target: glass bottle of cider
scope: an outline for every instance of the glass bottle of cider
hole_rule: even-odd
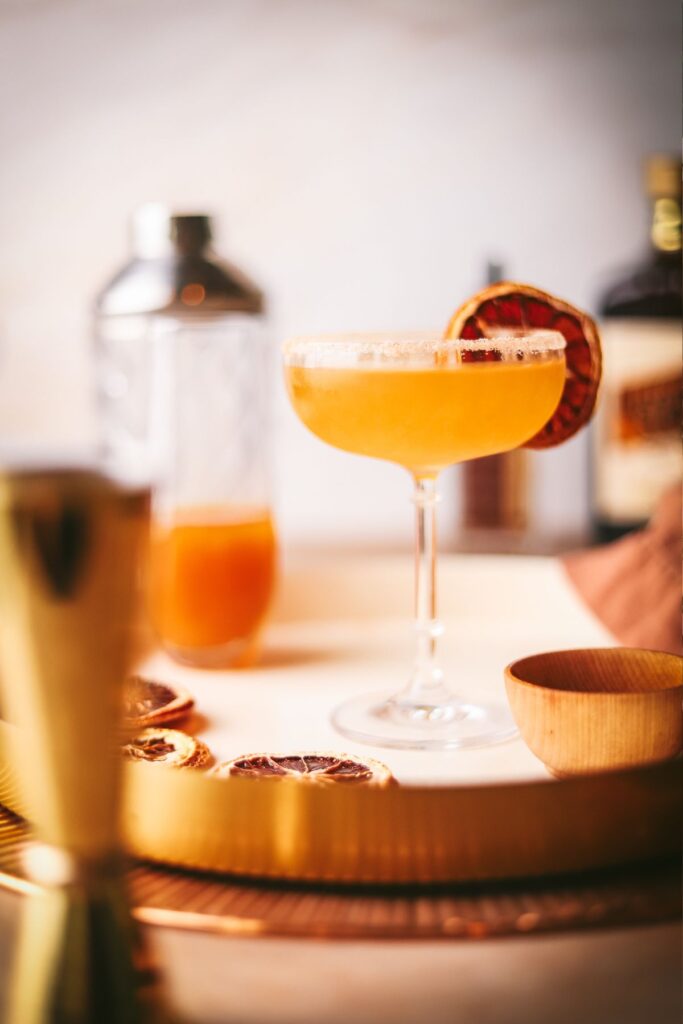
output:
[[[647,522],[664,490],[681,480],[680,424],[681,402],[681,163],[679,157],[653,156],[646,163],[646,190],[651,203],[650,252],[636,268],[621,276],[604,292],[599,307],[604,360],[603,379],[594,433],[593,468],[594,533],[598,541],[609,541]]]

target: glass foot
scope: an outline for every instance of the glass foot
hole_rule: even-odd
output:
[[[401,697],[377,694],[366,694],[347,701],[333,712],[332,723],[338,731],[353,740],[371,745],[405,749],[436,750],[451,750],[489,745],[512,739],[518,731],[511,714],[505,705],[493,704],[476,704],[454,697],[445,702],[437,704],[426,703],[416,704]]]

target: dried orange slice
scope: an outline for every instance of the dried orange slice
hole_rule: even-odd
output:
[[[312,752],[285,755],[265,754],[243,755],[218,765],[211,774],[224,778],[238,776],[253,778],[273,777],[280,778],[287,777],[322,783],[364,783],[385,786],[395,781],[388,766],[372,758],[359,759],[354,756],[346,754]]]
[[[208,747],[201,741],[179,730],[160,728],[147,728],[140,731],[123,746],[124,755],[131,760],[144,761],[181,767],[200,767],[206,765],[211,756]]]
[[[194,699],[186,690],[136,675],[128,678],[124,686],[124,727],[128,730],[137,730],[150,726],[158,726],[175,722],[186,716],[194,705]]]
[[[555,413],[539,432],[525,443],[524,447],[540,449],[556,446],[571,437],[590,420],[595,405],[601,374],[601,347],[597,326],[590,316],[564,301],[532,286],[513,282],[502,282],[487,287],[465,302],[453,315],[445,333],[447,339],[463,338],[471,340],[496,336],[507,328],[557,331],[565,337],[566,379],[564,389]],[[485,358],[485,354],[477,353],[478,358]]]

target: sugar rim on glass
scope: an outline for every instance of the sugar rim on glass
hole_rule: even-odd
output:
[[[434,355],[440,357],[438,365],[461,366],[457,356],[464,352],[494,351],[500,354],[503,360],[520,362],[551,357],[565,349],[565,339],[558,331],[520,329],[506,330],[491,337],[479,339],[446,339],[436,332],[380,332],[325,334],[292,337],[283,344],[282,351],[285,364],[291,366],[346,366],[372,363],[421,364],[433,366]],[[485,365],[483,361],[466,362],[467,368]]]

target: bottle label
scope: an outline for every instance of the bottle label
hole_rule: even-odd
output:
[[[680,413],[681,409],[681,326],[677,321],[616,318],[603,322],[601,329],[603,348],[603,378],[596,421],[594,470],[595,500],[599,516],[611,524],[628,524],[648,520],[663,490],[681,479]]]

